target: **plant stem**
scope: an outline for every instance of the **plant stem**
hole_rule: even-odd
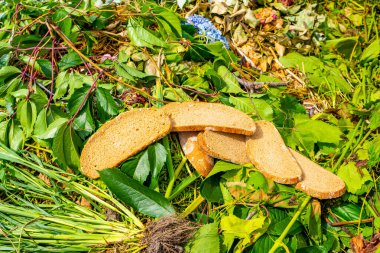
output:
[[[174,176],[171,178],[168,184],[167,189],[165,195],[166,198],[169,198],[172,192],[174,184],[180,172],[184,166],[187,160],[187,158],[185,157],[183,157],[180,163],[174,172]]]
[[[270,249],[269,253],[273,253],[281,246],[283,246],[283,241],[296,221],[301,214],[304,209],[307,205],[311,199],[311,196],[307,196],[306,198],[301,205],[294,215],[292,219],[284,230],[280,236],[275,242],[271,249]]]
[[[163,139],[163,144],[167,152],[168,156],[166,162],[166,166],[168,171],[169,177],[169,182],[173,180],[175,180],[175,174],[173,166],[172,156],[171,153],[169,140],[168,136],[165,136]],[[170,196],[171,195],[167,195],[168,191],[167,191],[165,195],[166,198]]]
[[[182,217],[186,217],[198,207],[205,199],[200,195],[179,215]]]
[[[335,173],[337,169],[338,169],[346,155],[351,146],[355,139],[356,134],[360,126],[363,122],[363,119],[360,119],[353,132],[351,137],[345,147],[341,155],[338,160],[335,164],[332,169],[332,172]]]

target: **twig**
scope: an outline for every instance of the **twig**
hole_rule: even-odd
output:
[[[53,96],[54,80],[54,51],[54,47],[56,39],[54,37],[52,43],[52,44],[51,67],[51,79],[50,94],[49,99],[47,104],[47,108],[49,108],[52,100],[53,100]]]
[[[348,225],[352,225],[364,223],[369,223],[373,222],[374,218],[372,217],[370,218],[359,220],[355,220],[349,221],[337,222],[331,223],[329,220],[328,222],[330,226],[336,227],[340,227]]]
[[[63,39],[66,44],[91,65],[100,72],[101,72],[108,77],[113,80],[124,85],[129,88],[136,91],[143,96],[147,97],[153,100],[165,103],[165,101],[160,100],[149,94],[142,89],[133,86],[125,82],[109,73],[103,69],[86,56],[80,51],[76,48],[74,44],[66,37],[66,35],[61,32],[59,27],[54,27],[55,32]],[[48,26],[52,26],[51,24],[47,23]]]

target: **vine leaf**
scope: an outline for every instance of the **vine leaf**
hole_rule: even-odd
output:
[[[127,30],[129,37],[134,45],[138,47],[147,47],[153,49],[155,45],[156,46],[165,48],[167,45],[166,43],[138,24],[134,19],[130,19],[128,23]]]
[[[53,154],[57,158],[59,163],[63,165],[64,167],[68,167],[72,169],[78,169],[80,164],[79,153],[79,148],[82,144],[80,139],[73,128],[71,124],[67,125],[62,125],[58,132],[53,140],[52,147]]]
[[[37,117],[37,111],[35,103],[34,103],[29,100],[22,100],[17,107],[17,117],[27,137],[31,136]]]
[[[101,121],[104,122],[108,120],[112,117],[117,115],[118,113],[119,108],[117,104],[113,98],[112,97],[109,91],[103,88],[99,87],[98,87],[95,92],[96,99],[97,103],[97,107],[98,115]]]

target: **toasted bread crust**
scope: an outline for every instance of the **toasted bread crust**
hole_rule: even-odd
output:
[[[209,131],[204,132],[199,133],[198,138],[198,142],[201,148],[209,155],[216,158],[234,163],[243,165],[251,163],[247,155],[245,144],[245,136],[236,134],[225,133]]]
[[[253,134],[256,128],[253,120],[246,114],[234,108],[218,103],[194,102],[176,102],[165,105],[162,109],[170,115],[172,126],[172,131],[178,132],[189,131],[197,131],[210,130],[247,135],[249,136]]]
[[[199,132],[185,132],[183,133],[179,133],[180,144],[185,155],[196,171],[198,171],[202,176],[206,177],[212,169],[214,165],[214,159],[205,153],[199,146],[197,137]]]
[[[291,149],[289,149],[292,154],[301,166],[303,174],[303,180],[296,184],[295,188],[315,198],[322,199],[328,199],[337,198],[341,196],[345,193],[346,189],[344,181],[334,174],[315,163],[299,153]]]
[[[257,129],[254,135],[246,138],[247,154],[250,160],[264,176],[278,183],[287,184],[295,184],[302,180],[302,172],[298,163],[291,154],[283,141],[281,136],[273,124],[268,121],[258,121],[256,123]]]
[[[93,134],[83,148],[80,159],[81,169],[84,174],[90,178],[95,179],[99,177],[98,170],[115,167],[130,157],[136,154],[151,144],[155,142],[169,133],[171,128],[171,124],[168,116],[165,112],[152,108],[147,109],[138,109],[122,113],[115,118],[106,123]]]

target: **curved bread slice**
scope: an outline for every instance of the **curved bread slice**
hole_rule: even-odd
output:
[[[194,102],[174,102],[166,105],[161,109],[169,114],[172,122],[172,131],[182,132],[185,131],[198,131],[209,130],[233,133],[248,135],[252,135],[255,131],[255,123],[248,115],[234,108],[218,103]]]
[[[80,161],[82,172],[89,177],[94,179],[99,177],[98,170],[100,170],[117,166],[122,162],[169,133],[171,128],[169,116],[163,111],[150,108],[151,109],[139,109],[125,112],[106,123],[95,133],[91,137],[85,145],[81,154]]]
[[[246,138],[247,154],[250,160],[264,176],[269,178],[276,182],[284,184],[294,184],[302,180],[302,175],[301,168],[286,146],[279,132],[271,122],[267,121],[259,121],[255,123],[257,128],[254,135]]]
[[[188,159],[193,166],[202,176],[206,177],[213,167],[214,165],[214,159],[201,150],[198,144],[197,135],[198,137],[198,132],[182,132],[184,133],[179,133],[179,138],[182,149]]]
[[[336,198],[341,196],[345,193],[346,189],[345,184],[339,177],[310,160],[308,158],[289,148],[290,151],[300,165],[302,170],[302,181],[298,183],[295,187],[300,190],[313,197],[320,199],[329,199]]]
[[[234,134],[218,132],[210,131],[206,131],[199,134],[198,137],[198,141],[200,146],[207,154],[211,156],[219,159],[224,160],[237,164],[246,164],[251,163],[247,155],[245,141],[246,143],[246,137],[243,135]]]

